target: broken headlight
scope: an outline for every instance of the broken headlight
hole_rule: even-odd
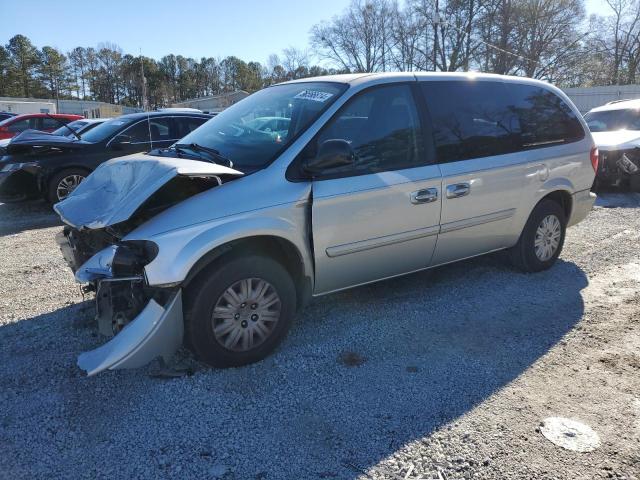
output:
[[[144,266],[151,262],[158,254],[158,248],[155,243],[148,241],[124,241],[117,245],[112,245],[98,252],[80,267],[77,271],[75,276],[77,281],[81,283],[86,283],[101,279],[140,276],[142,275]]]
[[[127,241],[118,245],[112,260],[111,269],[114,277],[141,275],[144,267],[154,259],[158,253],[158,248],[155,243],[148,241]]]

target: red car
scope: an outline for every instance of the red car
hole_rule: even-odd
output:
[[[48,132],[55,130],[63,124],[83,118],[81,115],[61,114],[49,114],[38,113],[34,114],[24,114],[11,117],[0,122],[0,139],[4,139],[11,138],[25,130],[32,129]]]

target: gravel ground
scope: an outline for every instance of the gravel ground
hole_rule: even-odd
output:
[[[346,479],[428,479],[432,478],[537,479],[640,478],[640,195],[605,194],[587,220],[569,231],[562,259],[549,271],[534,276],[515,273],[498,254],[317,299],[302,314],[280,350],[262,363],[238,369],[214,370],[195,368],[193,374],[171,379],[156,377],[157,365],[134,371],[108,372],[85,379],[75,364],[77,354],[103,343],[93,325],[91,300],[83,299],[55,244],[56,219],[43,204],[0,205],[0,275],[3,293],[0,305],[0,478],[103,478]],[[589,454],[560,449],[540,435],[540,421],[551,416],[569,417],[587,423],[600,435],[602,446]],[[177,362],[198,367],[184,354]]]

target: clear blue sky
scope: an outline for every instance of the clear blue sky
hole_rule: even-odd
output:
[[[169,52],[198,59],[203,56],[221,57],[234,55],[246,60],[265,62],[270,53],[279,53],[288,46],[307,48],[311,26],[339,13],[349,4],[349,0],[156,0],[65,0],[61,1],[43,0],[0,0],[0,45],[16,34],[25,34],[38,48],[49,44],[65,52],[76,46],[95,46],[103,41],[119,44],[125,52],[137,55],[141,47],[143,54],[157,59]],[[588,14],[608,12],[603,0],[586,0]]]
[[[169,53],[192,57],[235,55],[245,60],[265,62],[268,56],[290,46],[306,48],[309,42],[309,31],[313,25],[340,12],[349,4],[349,0],[208,0],[80,0],[0,0],[0,45],[16,34],[26,35],[38,48],[49,44],[65,52],[76,46],[93,46],[106,41],[118,44],[127,53],[138,54],[140,47],[144,55],[157,58]]]

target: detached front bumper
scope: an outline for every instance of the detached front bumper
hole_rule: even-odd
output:
[[[92,290],[96,290],[96,317],[101,334],[116,335],[105,344],[91,351],[83,353],[78,357],[77,365],[90,376],[106,370],[137,368],[143,366],[158,357],[169,360],[183,342],[183,320],[182,293],[180,289],[174,290],[154,288],[147,286],[142,276],[128,277],[113,276],[111,268],[116,246],[107,247],[86,260],[73,241],[73,237],[61,233],[56,238],[65,259],[74,272],[78,283],[90,284]],[[84,261],[78,268],[80,258]]]
[[[153,298],[137,317],[130,322],[110,341],[94,350],[83,353],[78,357],[78,366],[91,376],[106,370],[137,368],[145,365],[160,356],[167,360],[175,353],[182,343],[183,338],[182,291],[178,290],[169,300],[165,307],[160,306]]]

